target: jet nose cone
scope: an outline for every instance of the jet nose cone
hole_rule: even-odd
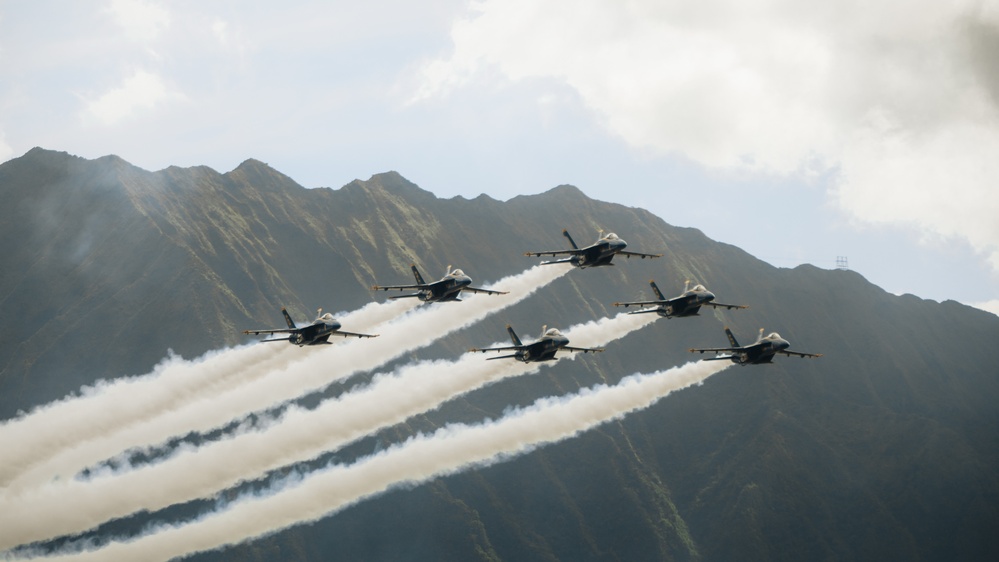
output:
[[[703,299],[706,301],[710,301],[714,300],[715,296],[712,292],[708,291],[707,290],[704,294]]]
[[[790,345],[788,341],[783,339],[780,339],[775,342],[775,346],[779,349],[782,350],[786,349],[790,347]]]
[[[463,286],[467,286],[471,284],[472,283],[472,279],[470,277],[466,276],[462,276],[457,279],[457,281],[458,285]]]
[[[329,324],[333,330],[338,330],[343,326],[337,321],[333,321]]]

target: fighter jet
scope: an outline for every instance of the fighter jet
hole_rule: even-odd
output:
[[[468,352],[506,351],[515,350],[514,354],[488,358],[488,360],[514,358],[525,363],[530,362],[554,360],[557,351],[562,350],[587,353],[592,352],[603,352],[604,348],[581,348],[568,346],[569,339],[555,328],[549,329],[545,325],[542,329],[542,336],[538,341],[524,345],[509,324],[506,328],[514,345],[491,348],[470,348]]]
[[[654,281],[650,280],[650,285],[658,299],[653,301],[621,302],[614,302],[613,306],[622,306],[626,308],[630,306],[648,306],[655,305],[655,308],[635,311],[629,314],[655,313],[666,318],[679,317],[686,317],[698,315],[701,306],[722,307],[729,309],[744,309],[749,307],[745,305],[733,305],[714,302],[715,295],[699,283],[692,288],[689,287],[689,279],[685,284],[684,292],[679,296],[667,300]]]
[[[724,348],[708,348],[702,349],[692,348],[687,351],[700,353],[711,352],[720,353],[727,352],[731,355],[718,355],[704,360],[730,360],[734,363],[741,365],[771,363],[776,353],[804,358],[821,357],[821,354],[802,353],[788,350],[789,342],[775,332],[771,333],[764,338],[763,334],[764,330],[761,328],[756,342],[747,346],[740,346],[729,328],[725,327],[725,332],[732,347]]]
[[[612,265],[611,260],[616,255],[621,255],[626,257],[655,258],[662,257],[662,254],[652,254],[624,251],[627,243],[612,232],[602,236],[593,244],[580,249],[567,231],[563,229],[562,234],[569,240],[572,250],[564,250],[533,252],[524,252],[526,256],[549,256],[568,255],[569,257],[556,260],[542,262],[542,264],[570,263],[575,266],[581,268]]]
[[[322,314],[322,308],[318,309],[316,319],[309,326],[297,327],[287,311],[283,306],[281,311],[288,325],[288,329],[274,329],[246,330],[242,333],[256,335],[286,333],[290,335],[286,338],[268,339],[260,340],[264,342],[286,341],[299,346],[325,344],[330,344],[329,340],[330,336],[369,338],[378,337],[373,335],[341,331],[341,325],[330,313]]]
[[[452,269],[448,266],[446,275],[438,281],[431,283],[426,283],[414,263],[410,265],[417,284],[407,285],[383,286],[373,285],[370,290],[418,290],[417,293],[388,297],[391,299],[408,298],[418,298],[425,303],[460,301],[459,294],[464,291],[468,292],[495,295],[507,294],[507,292],[482,289],[469,286],[473,280],[459,269]]]

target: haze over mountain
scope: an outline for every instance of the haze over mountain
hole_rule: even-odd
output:
[[[952,301],[941,303],[886,293],[853,271],[773,267],[736,248],[638,209],[592,200],[571,185],[501,202],[488,197],[440,199],[391,171],[335,189],[307,189],[262,162],[249,160],[224,175],[205,167],[144,171],[112,155],[91,161],[38,148],[0,166],[0,296],[0,418],[7,419],[105,378],[146,373],[171,351],[187,358],[246,341],[242,329],[281,325],[281,305],[300,321],[313,318],[315,308],[347,312],[384,297],[369,286],[409,282],[411,262],[435,280],[449,264],[464,269],[479,287],[537,264],[522,252],[563,248],[562,227],[587,244],[601,228],[616,232],[636,251],[665,253],[661,260],[615,259],[615,267],[571,271],[523,302],[396,361],[457,357],[467,348],[501,340],[508,322],[528,340],[543,324],[562,328],[618,313],[611,302],[649,297],[650,277],[670,296],[680,293],[686,278],[703,283],[725,302],[751,305],[743,311],[702,311],[701,318],[658,320],[610,345],[603,354],[578,358],[479,390],[362,442],[343,455],[360,454],[452,421],[474,423],[535,399],[672,367],[693,359],[687,348],[723,346],[726,324],[747,344],[761,326],[781,333],[799,351],[824,353],[817,361],[779,357],[774,365],[729,369],[650,408],[566,441],[496,464],[381,495],[325,519],[221,551],[198,554],[197,559],[234,559],[733,560],[830,559],[993,560],[999,557],[999,378],[991,352],[999,338],[999,317]],[[151,520],[184,516],[175,509],[104,526],[91,536],[114,533]],[[186,511],[211,508],[195,501]]]

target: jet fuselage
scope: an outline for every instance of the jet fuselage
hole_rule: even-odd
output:
[[[525,363],[543,361],[554,360],[557,352],[561,347],[568,345],[569,339],[565,336],[560,334],[553,336],[545,336],[540,340],[528,345],[523,349],[519,350],[516,355],[516,359]]]
[[[316,320],[313,324],[300,328],[297,332],[290,334],[288,339],[289,343],[301,346],[308,345],[314,345],[326,343],[331,335],[342,327],[340,323],[336,320],[331,318],[325,319],[321,318]]]
[[[460,295],[463,288],[471,285],[472,279],[466,275],[457,275],[451,274],[443,279],[431,284],[425,289],[420,290],[418,294],[419,301],[428,302],[444,302],[457,300]]]
[[[584,253],[574,256],[570,263],[580,268],[604,266],[612,265],[612,260],[615,255],[627,247],[627,243],[623,240],[619,238],[602,238],[594,244],[584,249]]]
[[[671,299],[671,302],[658,307],[656,311],[658,315],[666,318],[679,317],[686,317],[698,315],[700,307],[714,300],[715,295],[709,291],[689,290],[676,299]]]
[[[781,351],[788,349],[790,346],[788,341],[778,337],[779,338],[766,339],[753,345],[747,346],[741,350],[733,352],[731,361],[740,365],[758,364],[771,363],[776,354]]]

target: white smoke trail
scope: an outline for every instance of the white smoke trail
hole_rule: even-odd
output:
[[[292,463],[310,459],[417,414],[437,407],[447,400],[507,377],[518,376],[538,369],[513,360],[489,361],[478,355],[468,355],[455,362],[429,362],[403,367],[393,376],[378,376],[368,387],[325,402],[315,409],[290,408],[279,421],[262,430],[242,434],[228,440],[210,443],[198,449],[186,450],[166,460],[131,471],[85,481],[60,481],[24,493],[1,495],[5,509],[0,512],[0,549],[87,530],[105,521],[142,510],[150,511],[212,495],[245,480]],[[652,322],[655,317],[620,314],[615,317],[592,321],[564,332],[571,339],[586,339],[586,345],[604,345]]]
[[[339,319],[346,330],[365,333],[410,311],[418,306],[419,302],[407,302],[403,300],[372,302],[355,311],[339,315]]]
[[[3,464],[0,468],[0,485],[4,484],[31,465],[63,448],[115,429],[192,398],[221,385],[229,375],[240,374],[251,377],[260,372],[255,367],[274,355],[256,346],[246,346],[207,354],[198,360],[186,361],[173,356],[160,363],[150,374],[125,380],[101,381],[92,387],[84,388],[82,396],[68,398],[36,409],[29,415],[11,420],[0,427],[0,450],[6,451]]]
[[[84,388],[82,396],[72,396],[38,408],[30,413],[0,425],[0,451],[5,451],[4,461],[0,469],[0,485],[17,485],[18,479],[35,465],[67,449],[76,448],[93,438],[114,433],[198,398],[215,395],[237,385],[252,381],[299,358],[303,352],[286,345],[272,344],[279,347],[252,345],[213,351],[191,361],[171,356],[147,375],[98,382],[95,386]],[[348,329],[366,330],[411,309],[414,304],[390,302],[369,304],[342,318]],[[34,472],[44,478],[53,475],[40,467]]]
[[[32,468],[11,482],[8,488],[12,493],[50,481],[53,477],[66,478],[88,466],[131,448],[159,444],[173,436],[195,431],[209,431],[248,414],[271,407],[324,387],[337,380],[358,372],[373,369],[412,350],[428,345],[443,336],[472,324],[494,312],[516,303],[566,273],[572,266],[534,266],[525,272],[499,280],[495,286],[510,293],[505,295],[474,296],[461,302],[429,305],[382,326],[379,338],[351,341],[301,354],[299,359],[280,369],[273,369],[263,377],[213,396],[193,399],[155,417],[63,450],[43,464]]]
[[[162,560],[218,548],[295,525],[320,519],[402,483],[419,483],[476,466],[482,466],[528,452],[542,445],[563,440],[634,411],[648,407],[673,391],[697,384],[727,367],[729,363],[697,362],[652,374],[627,377],[614,386],[599,386],[565,397],[541,399],[530,407],[516,410],[495,421],[473,426],[461,425],[447,426],[430,435],[422,435],[346,466],[341,465],[313,472],[297,484],[265,497],[240,500],[223,510],[182,526],[165,526],[152,533],[124,543],[114,543],[95,550],[58,556],[53,560]]]

